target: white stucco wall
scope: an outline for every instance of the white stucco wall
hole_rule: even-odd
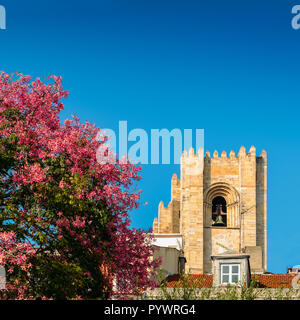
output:
[[[161,276],[165,277],[165,276],[174,274],[178,274],[178,259],[180,255],[180,251],[182,250],[182,236],[179,234],[154,234],[154,237],[152,243],[155,249],[154,254],[154,258],[161,257],[162,263],[160,267],[161,271]]]
[[[152,244],[158,247],[163,247],[176,248],[177,250],[181,250],[182,248],[182,236],[179,234],[155,234],[152,236],[154,236]]]

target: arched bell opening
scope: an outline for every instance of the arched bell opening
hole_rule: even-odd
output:
[[[219,217],[217,221],[221,221],[221,217],[223,222],[223,226],[229,228],[240,228],[240,199],[239,194],[235,188],[226,183],[215,183],[206,190],[204,194],[204,224],[206,227],[217,226],[216,221],[216,217],[218,217],[218,209],[220,212]],[[222,224],[218,225],[222,227]]]
[[[222,226],[226,227],[227,225],[227,204],[225,198],[221,196],[216,196],[212,201],[212,225],[215,226]]]

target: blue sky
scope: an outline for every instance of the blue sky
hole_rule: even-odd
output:
[[[128,120],[128,129],[143,128],[149,133],[151,129],[198,128],[205,130],[205,149],[212,151],[233,150],[237,153],[241,145],[245,145],[247,152],[253,144],[259,154],[264,147],[268,153],[268,269],[273,272],[286,272],[286,267],[300,263],[299,190],[300,175],[299,170],[300,151],[299,146],[300,58],[300,30],[291,29],[291,8],[298,2],[285,0],[235,1],[148,0],[58,1],[54,0],[34,1],[0,0],[0,4],[7,8],[7,31],[0,30],[0,69],[10,73],[18,71],[35,76],[60,75],[64,78],[64,87],[71,92],[66,102],[62,120],[74,113],[83,120],[88,120],[103,128],[117,129],[119,120]],[[167,204],[170,199],[170,180],[173,172],[179,173],[179,165],[144,165],[140,187],[144,191],[142,199],[150,204],[132,213],[133,226],[147,228],[151,226],[160,200]]]

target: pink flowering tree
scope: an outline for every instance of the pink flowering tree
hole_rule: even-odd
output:
[[[36,249],[33,246],[26,242],[20,242],[16,241],[14,232],[7,232],[3,233],[0,233],[0,265],[6,269],[6,281],[5,288],[0,291],[0,299],[21,299],[30,298],[27,296],[28,286],[28,280],[30,271],[32,266],[30,262],[31,259],[35,254]]]
[[[126,298],[130,295],[141,295],[149,288],[156,286],[155,280],[155,274],[150,270],[154,271],[158,268],[161,262],[160,260],[154,260],[150,264],[149,257],[153,256],[152,245],[152,239],[149,234],[142,230],[134,229],[130,230],[125,224],[121,227],[124,228],[120,233],[116,235],[115,241],[118,244],[115,249],[115,253],[119,258],[116,264],[116,270],[114,280],[114,292],[115,296],[121,298],[125,297]],[[151,276],[149,278],[149,271],[151,272]]]
[[[62,99],[67,97],[67,92],[62,89],[61,77],[52,77],[46,82],[19,74],[15,77],[1,72],[0,80],[0,232],[14,232],[15,241],[35,245],[35,254],[30,257],[31,268],[27,292],[29,296],[63,299],[80,297],[85,298],[108,298],[113,292],[113,279],[126,275],[126,285],[122,289],[125,294],[142,291],[154,285],[150,278],[157,266],[157,261],[152,261],[152,249],[149,237],[140,231],[130,229],[128,211],[139,206],[140,192],[134,188],[135,182],[140,180],[139,167],[118,160],[114,163],[99,163],[96,158],[97,150],[104,147],[106,140],[97,127],[90,123],[82,123],[75,117],[60,124],[59,114],[63,108]]]

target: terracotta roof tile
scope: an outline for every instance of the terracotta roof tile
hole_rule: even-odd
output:
[[[276,288],[291,288],[292,286],[292,280],[295,276],[295,274],[260,274],[262,275],[257,274],[256,275],[252,275],[251,277],[252,281],[254,278],[258,283],[259,287]]]
[[[187,279],[190,288],[191,287],[196,287],[201,288],[199,287],[206,288],[211,288],[212,286],[213,281],[213,277],[212,275],[200,274],[192,274],[194,275],[189,275]],[[169,276],[166,280],[166,285],[168,288],[183,287],[184,282],[181,280],[179,275],[171,275],[173,276]]]
[[[292,288],[292,280],[295,276],[295,274],[258,274],[250,276],[252,280],[256,279],[258,287],[265,288],[263,287],[270,288]],[[187,280],[190,287],[207,288],[211,288],[213,283],[213,275],[201,274],[188,275]],[[183,287],[183,281],[181,280],[179,275],[172,275],[167,278],[165,283],[167,288]]]

